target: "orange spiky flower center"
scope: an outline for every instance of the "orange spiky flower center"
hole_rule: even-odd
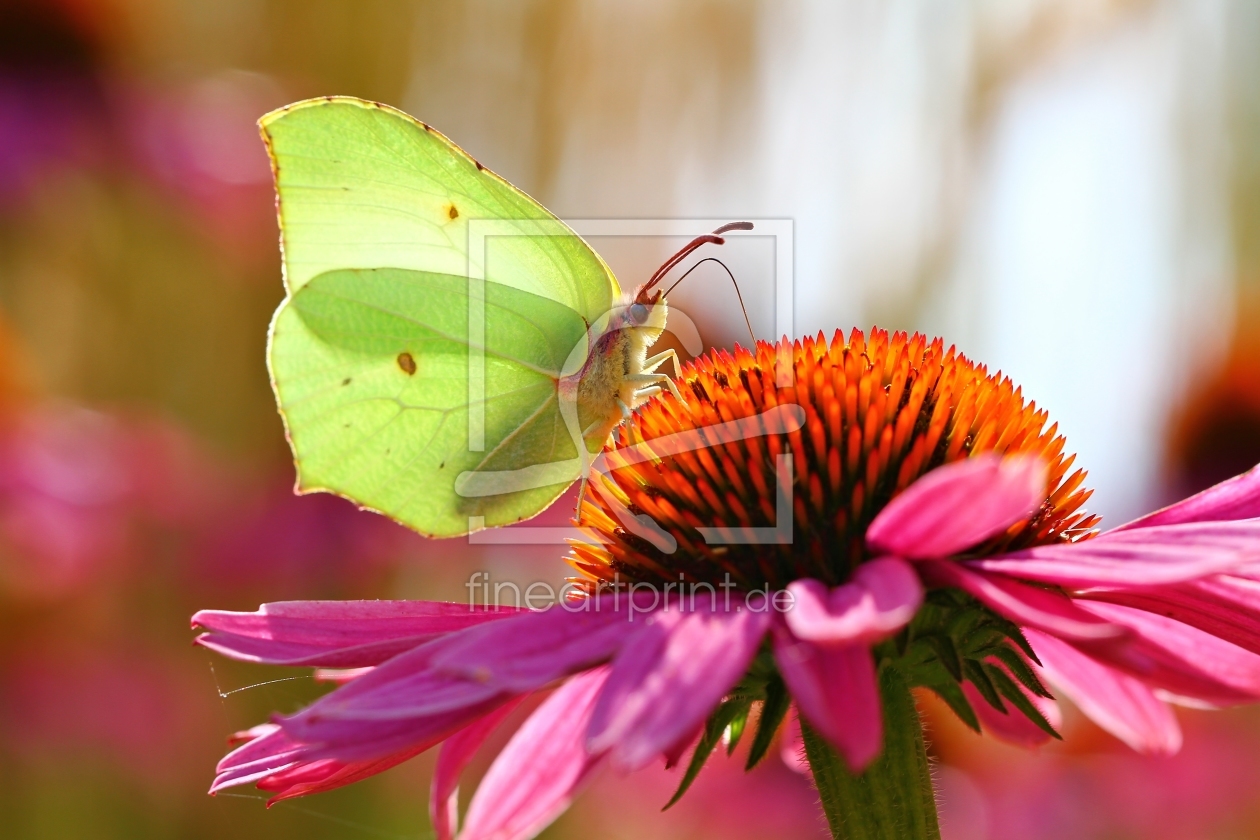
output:
[[[1091,493],[1081,488],[1084,471],[1068,472],[1073,462],[1055,425],[1006,378],[974,363],[936,339],[872,329],[869,338],[856,328],[847,339],[838,331],[829,344],[823,336],[729,352],[716,349],[684,366],[677,383],[688,405],[665,393],[640,408],[604,453],[608,469],[594,478],[594,491],[586,495],[579,520],[601,544],[574,544],[570,558],[588,592],[613,581],[733,583],[739,589],[781,588],[796,578],[812,577],[833,585],[843,583],[857,564],[871,558],[863,537],[872,519],[898,493],[932,468],[983,452],[1039,454],[1049,466],[1047,498],[1036,513],[974,551],[982,554],[1086,537],[1099,519],[1079,510]],[[798,428],[759,434],[715,433],[719,427],[794,405]],[[664,438],[706,429],[704,445],[671,454]],[[626,524],[627,514],[649,517],[668,544]],[[790,385],[777,375],[776,361],[790,368]]]

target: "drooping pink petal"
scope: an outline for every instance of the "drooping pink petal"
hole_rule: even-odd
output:
[[[1026,456],[1001,457],[994,454],[983,454],[937,468],[917,480],[879,512],[867,530],[866,541],[874,550],[909,558],[939,558],[956,554],[997,534],[1034,512],[1046,499],[1046,465],[1040,458]]]
[[[1078,599],[1100,600],[1162,615],[1197,628],[1260,655],[1260,581],[1229,575],[1216,575],[1210,577],[1162,587],[1131,589],[1092,589],[1076,595]]]
[[[322,697],[290,720],[288,726],[292,730],[304,720],[319,721],[387,722],[418,719],[425,716],[441,714],[480,703],[505,693],[487,683],[446,673],[433,664],[435,658],[455,637],[447,636],[426,643],[395,657],[348,682],[336,690]]]
[[[1085,640],[1117,638],[1125,633],[1124,628],[1080,608],[1069,598],[1061,593],[1033,586],[999,575],[976,572],[959,563],[944,561],[928,561],[919,564],[920,571],[929,583],[940,586],[951,586],[964,590],[1004,616],[1023,626],[1038,628],[1063,638]]]
[[[593,754],[611,750],[612,763],[622,770],[635,770],[647,765],[696,729],[747,670],[770,623],[769,607],[759,612],[751,610],[680,610],[676,605],[653,616],[650,626],[622,651],[613,662],[611,674],[592,715],[586,745]]]
[[[620,597],[620,609],[613,610],[611,595],[599,599],[576,611],[560,605],[544,611],[527,613],[448,634],[392,659],[323,698],[293,719],[294,723],[339,721],[357,722],[413,719],[533,691],[554,681],[611,659],[626,640],[647,627],[649,612],[630,618],[625,595]]]
[[[481,702],[438,713],[426,714],[411,718],[381,720],[346,718],[323,714],[317,703],[291,716],[274,719],[289,738],[302,744],[302,759],[311,761],[327,758],[345,762],[370,760],[390,755],[419,745],[421,751],[435,746],[461,729],[513,699],[511,695],[498,694]]]
[[[1059,690],[1073,700],[1083,713],[1103,728],[1137,751],[1156,755],[1172,755],[1180,749],[1182,738],[1180,727],[1170,708],[1156,697],[1146,685],[1095,660],[1053,636],[1029,629],[1025,634],[1041,662],[1046,678]]]
[[[995,556],[965,561],[969,567],[1006,574],[1013,577],[1070,587],[1129,587],[1165,585],[1230,571],[1260,559],[1260,520],[1189,523],[1110,532],[1093,539],[1042,546]]]
[[[790,708],[784,721],[780,744],[780,758],[790,769],[797,773],[806,774],[810,772],[808,763],[806,759],[802,732],[798,713],[794,704]]]
[[[512,693],[521,693],[537,689],[560,677],[595,666],[610,659],[627,639],[643,628],[660,594],[653,592],[629,596],[624,594],[606,595],[573,604],[563,603],[541,612],[532,613],[503,622],[490,623],[461,632],[434,657],[434,666],[442,672],[463,677]]]
[[[1218,484],[1188,498],[1118,527],[1116,531],[1195,522],[1247,519],[1260,517],[1260,466]]]
[[[1052,741],[1052,736],[1032,721],[1010,703],[1006,704],[1007,714],[992,707],[975,686],[969,681],[963,683],[962,690],[976,713],[985,732],[1005,742],[1027,748],[1035,748]],[[1059,730],[1062,725],[1062,714],[1058,704],[1055,700],[1033,694],[1011,676],[1013,681],[1053,728]],[[989,663],[1003,669],[1010,676],[1010,671],[998,659],[990,658]],[[1030,667],[1036,667],[1034,663],[1029,663]]]
[[[379,758],[361,761],[341,762],[334,759],[323,759],[281,770],[256,782],[257,789],[274,793],[268,805],[284,800],[328,791],[345,786],[383,772],[417,755],[429,746],[418,745],[412,748]]]
[[[329,790],[346,785],[386,770],[414,756],[432,744],[414,743],[394,752],[361,761],[344,761],[333,758],[310,758],[306,747],[292,739],[277,724],[263,724],[242,735],[253,735],[251,740],[227,755],[219,763],[211,794],[233,786],[255,783],[259,789],[275,793],[269,804],[285,799]]]
[[[523,840],[533,837],[564,811],[577,793],[603,763],[603,757],[592,756],[585,748],[585,732],[596,701],[608,677],[608,667],[601,667],[572,678],[553,693],[530,717],[515,734],[492,765],[472,798],[459,840]]]
[[[870,648],[861,644],[842,646],[817,644],[793,638],[782,630],[774,635],[774,655],[781,674],[801,714],[818,732],[838,749],[852,770],[859,771],[878,755],[882,740],[882,716],[874,663]]]
[[[694,730],[676,741],[663,752],[665,770],[673,769],[699,740],[704,730],[703,723]]]
[[[437,840],[451,840],[458,823],[458,788],[460,775],[485,740],[513,709],[519,705],[519,699],[505,704],[493,712],[484,716],[448,738],[441,746],[432,780],[429,804],[431,821]]]
[[[850,582],[829,591],[821,581],[810,579],[795,580],[786,587],[794,598],[791,608],[784,613],[784,619],[796,638],[819,643],[875,643],[896,632],[913,618],[923,599],[923,588],[913,567],[907,561],[894,557],[884,557],[859,565]]]
[[[223,757],[216,766],[216,777],[209,791],[212,795],[225,788],[249,783],[291,766],[300,760],[302,745],[288,737],[277,724],[263,724],[237,736],[234,740],[245,740],[242,744]]]
[[[1107,620],[1127,627],[1131,635],[1122,643],[1096,648],[1086,641],[1077,645],[1098,659],[1129,673],[1149,685],[1182,697],[1193,698],[1212,705],[1223,706],[1252,702],[1260,698],[1260,656],[1195,628],[1164,616],[1114,604],[1095,601],[1081,601],[1081,607]]]
[[[520,610],[508,608],[498,610],[458,603],[414,601],[299,601],[266,603],[253,613],[207,610],[194,614],[191,624],[209,630],[194,641],[233,659],[272,664],[350,668],[375,665],[433,638],[474,625],[519,614]]]

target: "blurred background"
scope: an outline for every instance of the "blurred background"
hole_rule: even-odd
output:
[[[472,570],[560,581],[562,550],[427,542],[331,496],[292,497],[293,473],[263,366],[266,324],[282,293],[270,172],[253,121],[267,110],[310,95],[351,94],[392,103],[431,123],[564,218],[793,219],[796,335],[871,325],[932,332],[1012,377],[1059,422],[1096,490],[1092,506],[1112,524],[1260,462],[1260,5],[1246,0],[993,0],[883,3],[548,0],[450,3],[391,0],[0,0],[0,835],[16,838],[425,838],[429,755],[351,788],[267,809],[253,794],[204,795],[228,733],[297,707],[319,692],[308,676],[236,665],[189,646],[188,617],[198,608],[252,609],[263,600],[364,597],[460,598]],[[1064,743],[1031,755],[972,735],[928,704],[948,838],[1242,838],[1260,835],[1260,710],[1184,714],[1186,749],[1174,759],[1142,759],[1071,714]],[[825,837],[807,780],[778,760],[745,777],[736,760],[714,761],[678,809],[659,815],[675,780],[658,770],[597,783],[547,837]],[[707,265],[670,297],[717,347],[748,339],[725,276]],[[773,338],[770,261],[754,245],[727,250],[760,337]],[[639,283],[677,241],[598,242],[627,286]]]

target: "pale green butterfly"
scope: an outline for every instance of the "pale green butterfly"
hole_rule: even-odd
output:
[[[449,537],[524,520],[541,512],[590,469],[591,459],[634,406],[666,387],[682,400],[670,378],[656,369],[667,360],[679,364],[674,351],[646,356],[665,328],[668,307],[655,285],[692,250],[731,229],[751,229],[751,223],[735,223],[692,241],[633,294],[623,295],[609,267],[580,237],[532,199],[476,161],[438,132],[395,108],[350,97],[328,97],[296,103],[268,114],[258,123],[271,158],[277,191],[286,298],[272,320],[269,345],[270,376],[298,469],[298,492],[334,492],[431,536]]]

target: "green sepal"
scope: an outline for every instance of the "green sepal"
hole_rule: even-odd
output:
[[[722,737],[728,726],[741,714],[746,716],[753,700],[741,697],[724,701],[708,719],[700,740],[696,746],[688,766],[675,793],[661,810],[666,810],[676,804],[693,782]]]
[[[993,656],[1003,663],[1014,678],[1030,691],[1039,696],[1049,699],[1054,699],[1053,695],[1048,690],[1023,658],[1011,648],[1004,646],[993,652]]]
[[[990,664],[985,664],[985,671],[998,692],[1041,729],[1056,739],[1062,740],[1061,736],[1009,676],[1000,668]]]
[[[960,683],[963,679],[963,665],[962,660],[951,638],[946,635],[934,634],[925,637],[925,641],[930,645],[940,662],[954,679]]]
[[[946,703],[965,725],[977,733],[981,732],[980,722],[970,702],[957,681],[950,680],[925,685]]]
[[[743,709],[741,713],[728,723],[724,733],[726,741],[726,751],[728,756],[732,754],[738,746],[746,727],[751,707],[751,704]]]
[[[766,697],[762,705],[755,733],[750,748],[748,759],[745,766],[746,772],[756,766],[766,755],[775,735],[787,713],[790,706],[791,698],[782,679],[777,677],[766,685]]]
[[[988,703],[994,708],[1005,713],[1007,711],[996,688],[982,663],[968,658],[964,664],[964,671],[968,681],[973,684]]]

